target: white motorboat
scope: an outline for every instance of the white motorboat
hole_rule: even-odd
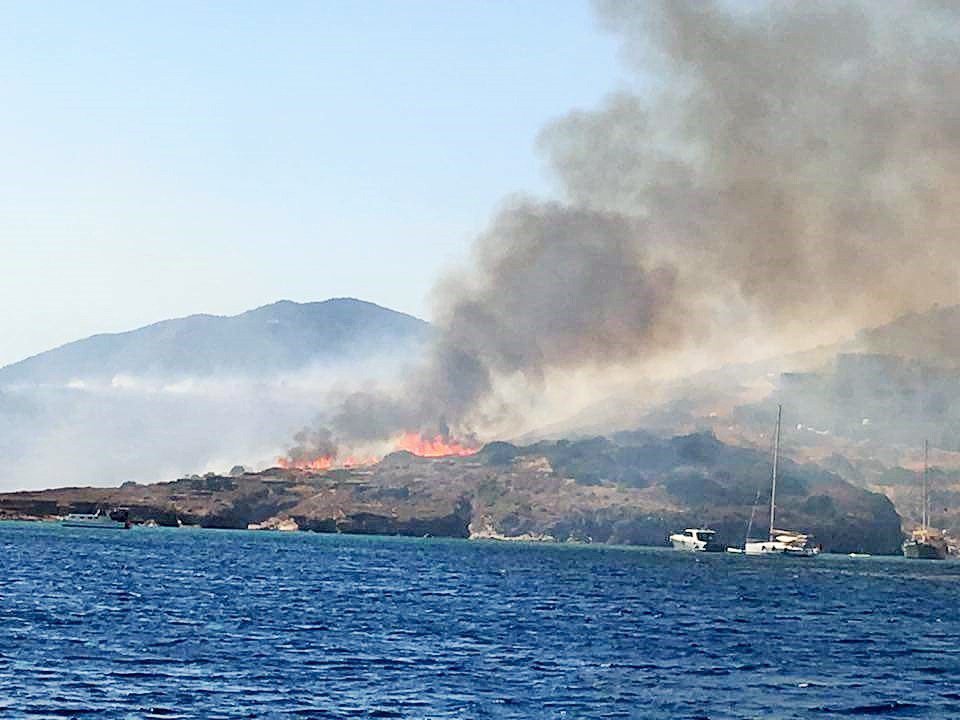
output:
[[[716,537],[716,531],[704,528],[688,528],[681,533],[677,533],[669,535],[669,540],[673,548],[679,550],[697,552],[721,552],[725,549],[723,545],[717,542]]]
[[[60,525],[66,527],[96,529],[129,529],[131,525],[128,511],[124,508],[115,509],[105,514],[98,508],[96,512],[91,514],[77,513],[71,513],[60,520]]]

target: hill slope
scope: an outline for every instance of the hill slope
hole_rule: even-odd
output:
[[[879,353],[917,359],[935,366],[957,368],[960,363],[960,305],[942,307],[938,306],[924,312],[910,313],[882,326],[865,330],[858,334],[853,343],[866,352]]]

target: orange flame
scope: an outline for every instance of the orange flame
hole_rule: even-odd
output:
[[[277,462],[280,467],[287,469],[300,469],[320,472],[336,468],[355,468],[369,466],[379,461],[377,457],[366,457],[348,456],[338,461],[335,455],[324,455],[310,459],[293,460],[285,457],[278,458]]]
[[[281,456],[277,461],[279,466],[286,469],[300,469],[318,471],[324,471],[330,469],[333,465],[334,457],[330,455],[325,455],[310,459],[301,459],[295,460]]]
[[[364,467],[376,464],[381,459],[373,456],[361,457],[352,455],[345,458],[337,464],[338,467],[347,468],[351,468]]]
[[[431,438],[415,432],[405,432],[396,441],[397,450],[405,450],[419,456],[424,457],[467,456],[477,453],[479,448],[461,443],[450,439],[446,439],[439,434]]]
[[[432,457],[469,456],[478,452],[478,447],[437,435],[433,437],[425,437],[419,433],[407,431],[400,435],[394,443],[396,450],[404,450],[421,457]],[[322,472],[336,468],[359,468],[376,464],[381,459],[373,456],[356,456],[352,455],[339,459],[336,453],[305,459],[292,459],[288,457],[281,457],[277,459],[278,466],[287,469],[296,469]]]

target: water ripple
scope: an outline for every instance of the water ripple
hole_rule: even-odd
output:
[[[813,562],[756,562],[740,556],[690,556],[666,551],[295,534],[137,529],[127,533],[70,531],[50,525],[3,523],[0,534],[0,717],[21,717],[180,720],[186,718],[385,718],[481,720],[660,718],[960,717],[960,699],[953,682],[960,674],[960,618],[955,608],[956,565],[822,557]]]

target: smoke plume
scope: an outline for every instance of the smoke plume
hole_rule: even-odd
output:
[[[842,333],[935,302],[956,301],[960,172],[960,10],[943,2],[775,2],[732,7],[733,3],[698,0],[603,0],[595,5],[601,24],[620,39],[624,61],[633,73],[633,86],[608,98],[598,110],[577,110],[545,127],[538,142],[558,186],[559,200],[512,199],[478,240],[469,269],[440,283],[435,293],[438,339],[428,362],[394,393],[352,395],[331,419],[334,439],[345,444],[389,438],[402,430],[465,435],[512,406],[502,387],[541,387],[555,373],[580,368],[597,370],[666,360],[694,346],[718,351],[749,336],[771,338],[796,346],[826,328]]]
[[[295,446],[290,452],[288,459],[293,465],[307,464],[319,458],[332,458],[336,456],[338,449],[331,436],[331,432],[325,428],[313,429],[305,428],[294,436]]]

